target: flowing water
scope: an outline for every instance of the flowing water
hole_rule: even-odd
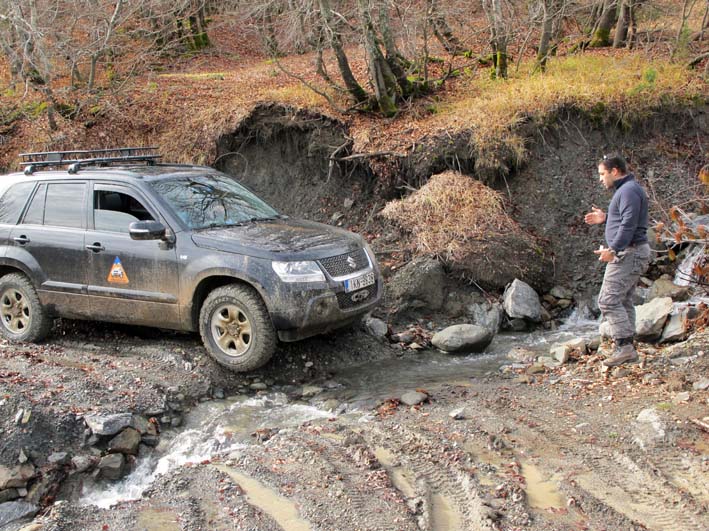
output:
[[[522,347],[539,355],[547,355],[551,344],[576,337],[590,337],[597,334],[598,323],[571,317],[559,330],[497,335],[484,354],[448,355],[432,351],[424,351],[415,358],[407,357],[390,359],[343,368],[334,376],[331,387],[307,404],[290,400],[285,393],[276,390],[250,397],[240,396],[200,403],[187,414],[182,429],[162,434],[160,444],[152,456],[140,460],[134,471],[121,481],[103,489],[99,484],[85,487],[82,503],[106,508],[123,501],[139,499],[156,477],[189,462],[196,463],[208,460],[217,455],[227,455],[253,443],[252,434],[260,429],[295,426],[311,420],[345,414],[364,421],[374,403],[383,399],[400,396],[404,391],[447,383],[474,385],[474,378],[497,372],[502,365],[511,363],[506,355],[513,347]],[[434,517],[442,520],[455,519],[441,502]],[[405,487],[406,471],[394,470]],[[378,456],[384,467],[389,466],[385,454]],[[543,482],[539,477],[533,480]]]

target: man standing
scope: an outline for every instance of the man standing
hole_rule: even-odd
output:
[[[640,275],[646,271],[650,258],[650,248],[647,240],[648,212],[648,201],[646,193],[635,179],[633,173],[627,173],[626,161],[619,155],[605,156],[598,164],[599,181],[607,189],[614,191],[607,214],[593,205],[592,211],[586,214],[584,220],[588,225],[606,223],[605,236],[607,246],[593,252],[607,265],[598,300],[598,304],[604,318],[608,322],[615,347],[613,354],[602,363],[606,366],[611,367],[638,360],[638,355],[633,344],[635,329],[635,312],[633,297]]]

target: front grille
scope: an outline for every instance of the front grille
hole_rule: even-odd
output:
[[[339,308],[342,310],[349,310],[369,303],[375,299],[377,291],[377,283],[362,289],[349,293],[341,292],[337,293],[337,297]],[[366,292],[368,296],[364,297],[364,292]]]
[[[352,274],[365,269],[369,266],[369,262],[365,249],[361,248],[352,252],[319,260],[320,265],[324,268],[331,277],[340,277]]]

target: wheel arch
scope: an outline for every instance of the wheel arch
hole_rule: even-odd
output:
[[[191,302],[190,315],[189,314],[190,324],[194,330],[199,330],[199,318],[201,309],[204,302],[207,297],[213,290],[226,285],[233,284],[239,284],[247,287],[253,290],[261,299],[268,310],[269,306],[268,301],[260,287],[255,284],[238,277],[222,274],[216,274],[202,278],[196,286],[192,296]],[[268,314],[273,325],[273,322],[269,310]]]

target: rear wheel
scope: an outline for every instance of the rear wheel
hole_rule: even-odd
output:
[[[53,322],[41,304],[38,296],[31,282],[23,273],[11,273],[0,278],[0,334],[11,341],[32,342],[44,339],[51,329]]]
[[[213,290],[204,301],[200,313],[200,331],[203,342],[209,354],[221,365],[235,372],[244,372],[260,367],[269,361],[275,351],[276,345],[276,334],[267,310],[260,296],[250,287],[238,284],[231,284]]]

